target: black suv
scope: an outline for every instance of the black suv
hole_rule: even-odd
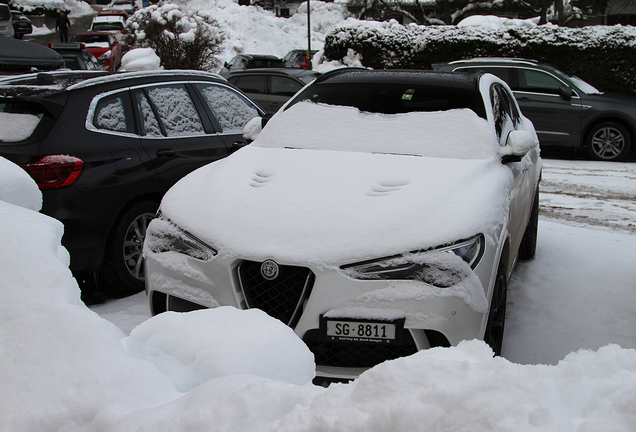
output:
[[[205,164],[223,158],[247,143],[242,136],[243,126],[251,119],[264,115],[263,111],[227,81],[216,74],[194,71],[154,71],[123,73],[73,71],[32,74],[0,80],[0,113],[11,113],[23,127],[21,133],[3,134],[0,129],[0,155],[20,165],[35,179],[43,193],[43,212],[63,222],[65,229],[63,244],[71,254],[71,267],[80,282],[95,277],[99,268],[99,284],[126,293],[141,291],[144,286],[142,247],[147,223],[154,217],[163,194],[184,175]],[[89,282],[82,288],[88,292]]]
[[[508,83],[512,90],[524,115],[533,122],[540,140],[542,147],[552,145],[586,148],[589,155],[595,160],[614,161],[623,160],[634,147],[636,140],[636,98],[620,94],[603,93],[584,81],[577,77],[568,75],[552,66],[532,60],[508,58],[477,58],[446,63],[434,64],[433,68],[440,71],[472,72],[482,70],[496,75]]]

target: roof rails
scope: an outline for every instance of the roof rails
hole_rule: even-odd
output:
[[[496,57],[475,57],[475,58],[459,60],[450,62],[448,64],[464,63],[471,62],[488,62],[495,63],[493,62],[509,63],[530,64],[535,65],[539,63],[537,60],[520,58]]]
[[[337,75],[347,72],[352,71],[367,71],[371,69],[360,67],[343,67],[328,71],[320,75],[315,81],[315,83],[318,83]]]

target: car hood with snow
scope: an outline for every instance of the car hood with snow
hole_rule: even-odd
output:
[[[485,121],[469,110],[426,113],[411,113],[395,116],[365,113],[352,108],[300,103],[274,117],[254,143],[226,159],[206,166],[184,178],[167,193],[161,205],[163,216],[223,253],[261,261],[272,256],[289,263],[342,264],[359,260],[433,247],[473,236],[486,228],[485,236],[494,238],[504,222],[509,200],[511,171],[499,162],[496,139]],[[466,141],[476,143],[467,151]],[[362,135],[350,130],[365,131]]]

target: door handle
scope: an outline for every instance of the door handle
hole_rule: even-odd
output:
[[[230,153],[232,153],[243,147],[247,145],[247,142],[239,141],[234,141],[230,148]]]
[[[176,152],[174,149],[157,149],[155,153],[158,158],[163,159],[167,159],[171,158],[175,156]]]

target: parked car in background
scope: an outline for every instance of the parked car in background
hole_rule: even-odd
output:
[[[125,21],[123,17],[118,15],[102,16],[94,16],[90,26],[88,30],[89,33],[102,32],[121,33],[125,33]]]
[[[53,50],[45,46],[32,42],[15,39],[12,37],[0,37],[0,75],[19,74],[36,71],[46,71],[64,68],[65,64],[60,54]]]
[[[105,64],[100,63],[93,53],[91,51],[87,50],[84,44],[75,42],[61,43],[53,43],[49,42],[47,46],[60,54],[64,61],[66,68],[73,70],[106,70]]]
[[[285,64],[285,67],[300,68],[308,68],[307,50],[295,49],[297,50],[292,50],[285,55],[282,59]],[[319,50],[310,50],[310,61],[313,56]]]
[[[130,17],[137,9],[138,11],[139,7],[135,1],[136,0],[113,0],[101,10],[106,11],[118,11],[122,10],[126,12]]]
[[[198,71],[171,70],[121,73],[74,71],[31,74],[4,80],[0,90],[0,113],[11,113],[24,128],[21,133],[3,134],[0,129],[0,155],[24,168],[38,184],[43,194],[42,212],[64,222],[63,244],[71,254],[70,267],[85,290],[98,270],[99,283],[126,293],[142,291],[144,274],[142,247],[148,222],[154,217],[163,194],[179,179],[196,168],[224,157],[247,143],[242,134],[244,125],[250,120],[265,113],[219,75]]]
[[[542,146],[568,146],[577,149],[586,149],[590,157],[596,160],[613,161],[623,160],[631,150],[635,150],[636,136],[636,98],[620,94],[604,93],[577,77],[569,75],[550,65],[527,59],[499,58],[477,58],[446,63],[434,64],[434,69],[441,71],[474,72],[480,70],[495,74],[508,83],[512,90],[522,111],[534,124]]]
[[[129,18],[129,14],[124,10],[105,10],[103,9],[98,12],[97,16],[121,16],[124,20],[125,21]]]
[[[250,54],[241,54],[232,58],[229,62],[225,62],[223,67],[219,73],[225,77],[230,72],[241,70],[259,68],[283,68],[285,65],[282,59],[272,55]]]
[[[461,340],[484,339],[499,355],[504,331],[507,285],[518,257],[526,259],[535,255],[538,216],[539,144],[531,123],[521,113],[506,83],[490,74],[458,74],[415,71],[344,69],[323,74],[297,95],[270,120],[253,142],[220,163],[212,163],[185,177],[168,191],[161,203],[159,216],[148,228],[145,247],[149,305],[153,314],[230,305],[241,309],[258,308],[289,325],[314,353],[319,378],[348,379],[379,363],[431,347],[457,345]]]
[[[113,33],[83,33],[73,35],[70,42],[75,43],[83,43],[88,51],[90,51],[108,71],[116,71],[121,65],[122,53],[122,49],[121,45]]]
[[[26,17],[22,12],[18,11],[11,11],[12,19],[12,24],[14,33],[14,37],[20,39],[26,34],[31,34],[33,31],[32,24],[29,18]]]
[[[268,112],[275,112],[289,99],[301,89],[319,76],[320,73],[305,69],[279,68],[272,69],[267,68],[263,69],[250,69],[228,73],[227,78],[229,82],[235,85],[254,101],[264,110]]]
[[[0,37],[12,37],[14,36],[12,20],[12,16],[10,8],[7,4],[0,3]]]

